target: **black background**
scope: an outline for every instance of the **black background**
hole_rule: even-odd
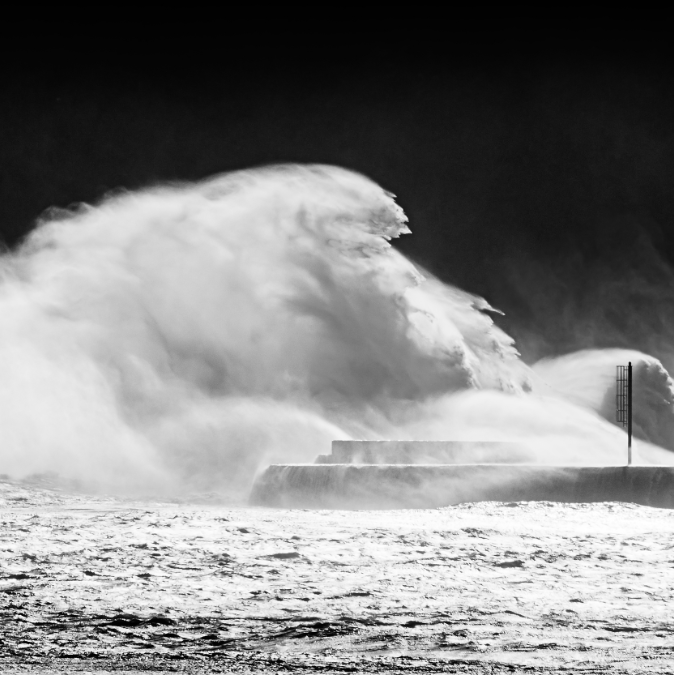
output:
[[[401,21],[394,32],[376,22],[355,31],[322,23],[289,33],[244,22],[182,24],[179,20],[132,32],[54,30],[49,37],[22,32],[2,59],[5,67],[0,90],[0,228],[6,245],[15,246],[47,207],[95,201],[114,188],[135,188],[165,180],[197,179],[225,171],[276,162],[327,162],[360,171],[394,193],[410,218],[412,233],[395,245],[441,278],[483,296],[507,314],[496,321],[515,336],[526,360],[591,346],[634,346],[668,359],[674,327],[673,263],[674,259],[674,94],[667,42],[648,34],[549,31],[534,41],[529,31],[485,31],[479,23],[441,20],[439,16],[413,26]]]

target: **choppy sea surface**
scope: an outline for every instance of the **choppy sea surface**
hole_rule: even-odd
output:
[[[627,504],[478,503],[431,510],[367,511],[276,510],[209,503],[136,502],[67,492],[52,486],[5,481],[0,483],[0,668],[5,672],[107,671],[272,672],[556,672],[670,673],[674,667],[674,512]]]

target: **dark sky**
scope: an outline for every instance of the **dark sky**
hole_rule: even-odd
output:
[[[460,39],[407,44],[395,49],[381,41],[351,50],[348,43],[290,42],[200,45],[193,35],[188,48],[157,38],[107,53],[105,48],[42,45],[41,58],[15,66],[0,86],[0,227],[5,244],[14,246],[47,207],[94,201],[116,187],[135,188],[166,179],[197,179],[219,172],[275,162],[329,162],[362,172],[398,195],[414,232],[396,246],[442,278],[481,295],[507,313],[498,323],[515,336],[526,359],[591,346],[635,346],[667,358],[674,333],[674,184],[674,87],[666,53],[655,48],[626,50],[618,43],[581,48],[571,41],[530,43],[492,42],[469,32]]]

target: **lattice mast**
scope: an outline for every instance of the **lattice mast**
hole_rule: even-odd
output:
[[[627,464],[631,466],[632,460],[632,365],[630,361],[627,366],[617,366],[616,385],[616,410],[617,422],[627,428],[628,438],[628,457]]]

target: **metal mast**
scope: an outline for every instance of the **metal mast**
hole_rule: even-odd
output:
[[[628,465],[631,465],[632,461],[632,389],[633,391],[632,382],[632,365],[630,361],[628,364]]]

